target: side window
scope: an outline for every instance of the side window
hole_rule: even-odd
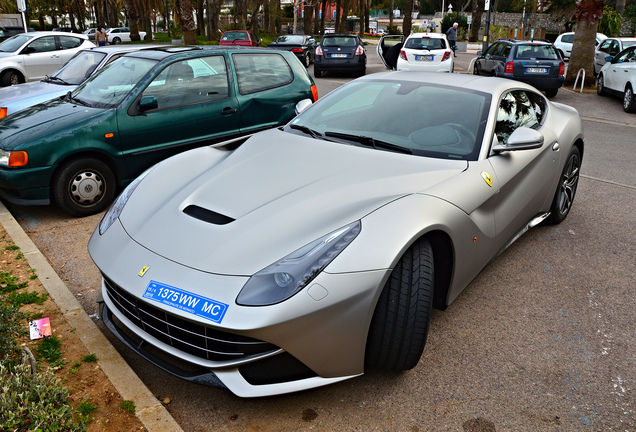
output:
[[[562,42],[567,43],[573,43],[574,37],[574,35],[566,35],[562,37]]]
[[[227,70],[224,57],[220,55],[187,60],[174,63],[166,67],[148,86],[141,96],[153,96],[157,99],[158,109],[167,109],[186,105],[202,103],[226,98],[229,94],[229,88]]]
[[[42,37],[37,39],[29,44],[27,48],[28,52],[38,53],[54,51],[56,50],[55,36],[48,36]]]
[[[239,91],[242,95],[282,86],[292,82],[293,78],[292,72],[289,66],[282,56],[274,53],[270,54],[244,54],[233,54],[232,58],[234,62],[238,80]]]
[[[493,53],[499,48],[500,44],[499,43],[495,43],[497,44],[492,45],[485,51],[484,55],[494,55]]]
[[[62,49],[70,49],[78,47],[82,44],[83,40],[82,39],[70,36],[58,36]]]
[[[532,106],[532,108],[536,117],[537,123],[533,128],[537,128],[542,124],[545,117],[546,102],[544,96],[533,92],[527,91],[525,92]]]
[[[603,52],[608,53],[610,52],[610,47],[611,41],[609,40],[607,40],[603,42],[598,49]]]
[[[503,49],[501,50],[501,54],[498,54],[503,57],[508,58],[509,55],[512,47],[508,44],[501,44],[503,45]]]
[[[500,144],[506,144],[509,137],[518,127],[525,127],[536,128],[539,123],[532,103],[524,91],[518,90],[507,93],[500,102],[498,110],[497,122],[495,128],[495,133]]]
[[[612,41],[610,48],[609,54],[613,56],[615,56],[619,51],[619,45],[618,41]]]

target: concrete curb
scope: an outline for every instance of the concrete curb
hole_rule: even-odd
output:
[[[18,246],[31,267],[36,270],[40,281],[53,300],[58,306],[69,324],[74,328],[89,352],[96,354],[99,359],[98,363],[116,389],[125,400],[131,400],[135,403],[137,416],[148,432],[159,432],[168,430],[174,432],[184,432],[160,402],[155,397],[101,332],[86,313],[80,304],[49,264],[46,258],[35,245],[1,201],[0,204],[0,222],[14,243]]]

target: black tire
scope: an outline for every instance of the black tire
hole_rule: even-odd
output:
[[[559,88],[552,88],[550,89],[546,89],[545,92],[546,96],[549,97],[555,97],[557,94],[559,90]]]
[[[481,73],[480,69],[477,64],[474,67],[473,71],[473,75],[481,75]]]
[[[314,75],[316,78],[320,78],[322,75],[322,70],[321,70],[317,67],[315,63],[314,64]]]
[[[113,172],[104,162],[90,158],[80,158],[65,164],[57,171],[53,177],[51,187],[52,200],[61,209],[75,216],[83,217],[101,212],[109,206],[115,197],[116,182]]]
[[[632,88],[630,84],[628,84],[625,89],[623,97],[623,105],[624,111],[628,113],[632,113],[636,112],[636,97]]]
[[[305,53],[305,55],[303,57],[302,62],[305,67],[309,67],[310,63],[309,53]]]
[[[20,84],[20,83],[24,82],[23,78],[19,72],[10,70],[10,71],[5,72],[2,76],[1,82],[1,86],[4,87]]]
[[[557,224],[562,222],[567,216],[572,206],[578,184],[581,164],[581,157],[579,149],[575,146],[571,150],[561,175],[559,179],[559,183],[550,209],[550,214],[546,220],[547,224]]]
[[[417,365],[425,345],[432,312],[434,273],[432,248],[428,240],[420,239],[407,250],[393,270],[379,298],[370,326],[365,357],[365,362],[368,367],[398,371],[411,369]]]
[[[366,73],[366,66],[362,68],[361,68],[358,73],[358,76],[361,77],[365,75]]]
[[[121,39],[119,37],[115,37],[114,39],[113,37],[112,44],[115,45],[121,44]]]
[[[607,93],[604,86],[604,78],[603,74],[599,74],[597,78],[597,93],[598,95],[603,96],[607,95]]]

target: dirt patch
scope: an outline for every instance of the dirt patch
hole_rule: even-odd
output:
[[[92,404],[98,408],[90,414],[93,420],[88,425],[88,432],[116,431],[120,432],[145,431],[145,429],[135,414],[120,408],[123,399],[108,379],[97,363],[82,361],[90,354],[75,331],[67,322],[56,304],[49,297],[42,305],[32,304],[23,306],[20,310],[31,315],[38,314],[43,318],[50,318],[52,333],[61,340],[63,365],[53,368],[56,376],[63,385],[68,388],[72,398],[71,405],[76,409],[82,402]],[[37,269],[31,269],[19,250],[15,249],[13,243],[2,226],[0,226],[0,270],[12,273],[21,282],[28,282],[28,286],[18,292],[36,292],[41,295],[47,293],[37,277]],[[40,341],[25,340],[21,343],[34,351]],[[46,361],[38,360],[38,370],[50,367]]]

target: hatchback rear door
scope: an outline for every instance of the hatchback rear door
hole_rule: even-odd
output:
[[[384,35],[380,40],[377,46],[376,51],[378,55],[384,64],[387,69],[393,69],[397,60],[397,55],[395,59],[389,58],[385,58],[390,48],[396,46],[394,45],[403,44],[404,40],[404,35]]]

